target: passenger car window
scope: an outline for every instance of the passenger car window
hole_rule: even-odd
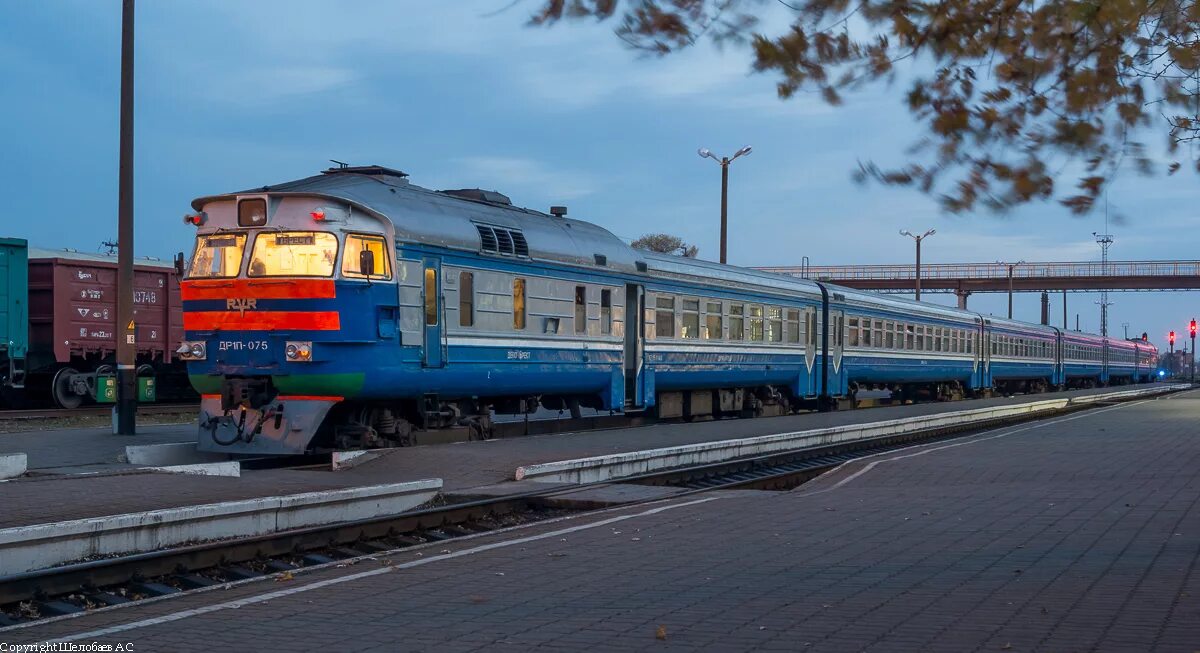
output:
[[[379,236],[349,234],[345,238],[345,251],[343,255],[342,273],[344,277],[353,278],[369,278],[363,271],[365,265],[369,264],[373,271],[369,276],[370,279],[386,280],[391,278],[390,259],[384,238]]]
[[[515,330],[523,330],[526,326],[526,313],[525,278],[516,278],[513,282],[513,325]]]
[[[601,289],[601,334],[611,334],[612,330],[612,316],[611,295],[612,291],[609,289]]]
[[[675,324],[674,315],[675,299],[672,297],[659,296],[656,298],[655,329],[656,337],[662,337],[671,338],[675,337]]]
[[[778,307],[769,307],[766,309],[767,315],[767,331],[768,335],[767,339],[771,342],[782,342],[783,338],[783,332],[782,309]]]
[[[749,309],[750,321],[750,341],[762,341],[764,338],[763,313],[763,307],[760,305],[751,305]]]
[[[738,304],[729,306],[729,339],[739,341],[744,339],[744,305]]]
[[[684,299],[682,302],[682,338],[694,339],[699,337],[699,300],[693,299]]]
[[[332,277],[338,250],[337,236],[328,232],[280,232],[276,233],[259,233],[255,238],[248,269],[248,277]]]
[[[459,273],[459,286],[458,290],[459,302],[459,322],[460,326],[473,326],[473,310],[474,306],[473,285],[473,273],[464,271]]]
[[[719,302],[706,302],[705,332],[702,336],[706,339],[723,339],[722,313],[722,304]]]
[[[425,313],[425,321],[426,325],[434,325],[438,324],[438,279],[437,271],[433,268],[425,268],[424,275],[424,291]]]
[[[582,334],[587,332],[586,286],[575,286],[574,309],[574,329],[576,334]]]

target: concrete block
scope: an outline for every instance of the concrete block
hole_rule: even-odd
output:
[[[156,466],[144,468],[154,471],[170,473],[213,476],[240,477],[240,463],[235,461],[225,461],[208,463],[162,466]]]
[[[383,457],[395,451],[390,449],[377,449],[373,450],[335,451],[332,455],[332,471],[342,471],[354,468],[366,463]]]
[[[242,500],[0,529],[0,576],[50,567],[88,558],[151,551],[193,542],[254,536],[307,526],[321,525],[401,513],[435,499],[442,486],[442,479],[426,480]]]
[[[118,462],[126,462],[137,465],[152,465],[156,466],[179,465],[187,465],[214,462],[227,461],[231,458],[228,454],[198,452],[194,441],[145,445],[128,445],[125,449],[125,453]]]
[[[13,453],[9,454],[0,454],[0,480],[5,480],[20,477],[27,471],[27,455],[23,453]]]

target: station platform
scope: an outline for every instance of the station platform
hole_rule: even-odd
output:
[[[1151,400],[1126,403],[900,450],[852,462],[791,492],[717,491],[580,516],[396,552],[385,559],[311,570],[283,583],[272,579],[0,631],[0,641],[18,643],[56,640],[134,643],[141,650],[211,650],[216,647],[364,651],[535,649],[557,650],[886,651],[1193,651],[1200,637],[1200,390]]]
[[[512,482],[516,468],[538,463],[869,422],[1066,397],[1081,397],[1113,391],[1109,388],[980,400],[933,403],[767,418],[670,424],[391,449],[383,457],[345,471],[306,468],[247,471],[237,478],[144,472],[128,465],[116,465],[116,446],[185,440],[194,427],[177,425],[142,428],[139,435],[125,439],[100,430],[43,431],[31,434],[0,434],[0,453],[8,453],[33,441],[45,452],[42,457],[83,464],[85,460],[114,467],[85,474],[58,474],[49,468],[0,484],[0,529],[296,493],[315,492],[435,478],[443,479],[442,492],[449,495],[470,495],[475,488],[486,488],[495,495],[497,485]]]

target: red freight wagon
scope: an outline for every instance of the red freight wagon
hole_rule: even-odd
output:
[[[115,373],[116,337],[125,331],[117,325],[117,261],[115,256],[30,248],[28,260],[30,340],[28,363],[30,382],[36,377],[43,377],[37,385],[50,388],[53,401],[64,407],[75,407],[86,396],[96,396],[96,376]],[[180,293],[176,270],[170,263],[149,259],[138,259],[134,269],[135,333],[139,376],[161,376],[179,373],[179,365],[171,365],[183,334]]]

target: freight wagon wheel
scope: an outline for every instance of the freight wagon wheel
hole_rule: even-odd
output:
[[[79,373],[75,369],[68,367],[63,367],[54,375],[51,387],[52,395],[55,404],[64,409],[73,409],[78,407],[82,404],[83,397],[73,392],[70,387],[70,377]]]

